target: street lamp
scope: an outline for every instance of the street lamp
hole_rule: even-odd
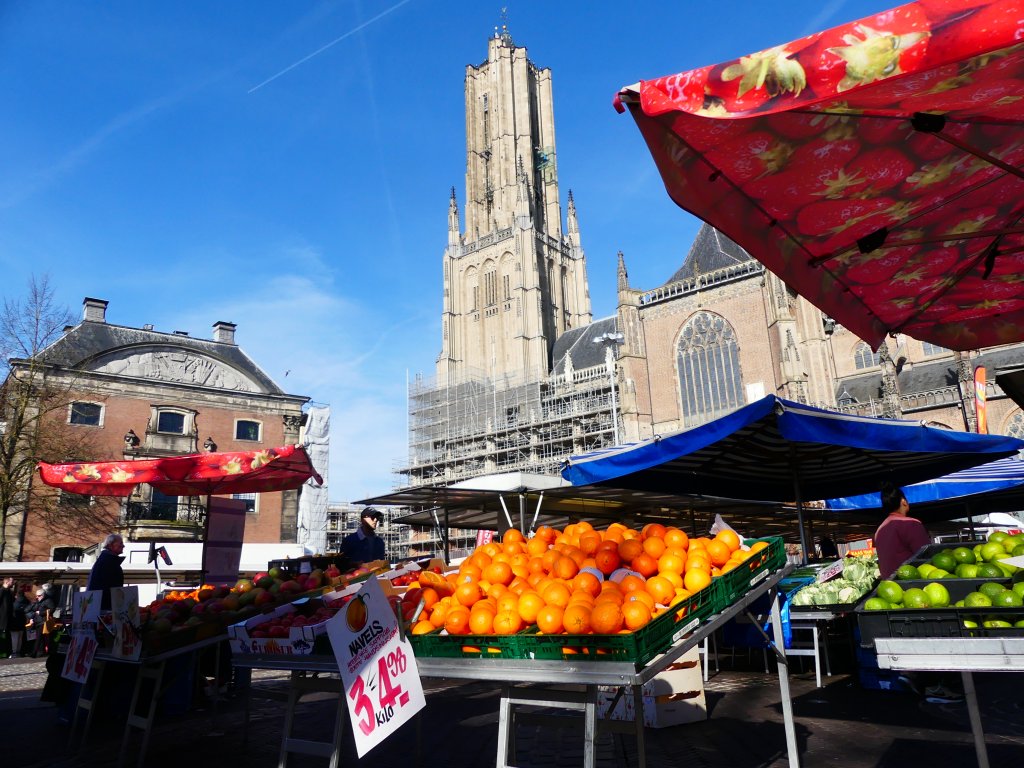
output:
[[[624,343],[624,335],[620,333],[606,332],[593,339],[593,343],[603,345],[605,349],[605,360],[610,379],[611,389],[611,408],[612,412],[614,445],[619,445],[619,434],[617,396],[616,391],[616,368],[615,364],[616,356],[616,347]]]

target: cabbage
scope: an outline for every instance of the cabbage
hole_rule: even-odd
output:
[[[861,581],[867,577],[869,573],[869,567],[866,563],[860,562],[859,558],[848,558],[844,563],[843,575],[843,579],[853,582]]]

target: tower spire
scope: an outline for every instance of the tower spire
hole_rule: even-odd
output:
[[[452,185],[451,190],[448,214],[448,239],[449,245],[455,245],[459,243],[460,221],[455,187]]]
[[[629,291],[630,289],[627,270],[625,264],[623,251],[619,250],[617,256],[617,289],[620,294],[624,291]]]

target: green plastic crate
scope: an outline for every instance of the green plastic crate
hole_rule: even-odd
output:
[[[786,563],[785,547],[782,537],[767,537],[760,539],[750,539],[744,543],[749,546],[759,541],[766,541],[769,545],[749,558],[738,566],[714,580],[722,585],[721,597],[724,603],[717,610],[723,610],[736,601],[762,580],[768,577],[771,573],[784,567]]]

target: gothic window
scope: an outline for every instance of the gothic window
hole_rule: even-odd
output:
[[[511,298],[510,277],[509,275],[504,275],[503,279],[504,299],[507,300]]]
[[[483,139],[485,146],[489,141],[489,112],[488,95],[484,94],[482,98],[483,114]]]
[[[1006,435],[1020,439],[1024,439],[1024,412],[1017,410],[1007,424],[1005,431]]]
[[[492,270],[484,273],[485,302],[485,306],[493,306],[497,301],[497,276],[496,271]]]
[[[927,356],[942,354],[949,351],[947,349],[929,342],[922,342],[923,354]]]
[[[86,402],[72,402],[69,407],[68,423],[76,425],[93,426],[102,426],[102,420],[103,408],[101,404]]]
[[[854,358],[855,366],[858,370],[872,367],[879,364],[878,356],[874,354],[866,343],[862,342],[857,345],[854,351]]]
[[[478,295],[479,291],[478,286],[473,285],[471,289],[471,311],[476,311],[479,307],[479,297]]]
[[[677,363],[680,386],[683,424],[688,427],[707,422],[741,406],[743,402],[743,388],[736,335],[732,326],[720,315],[700,311],[684,324],[678,344]]]

